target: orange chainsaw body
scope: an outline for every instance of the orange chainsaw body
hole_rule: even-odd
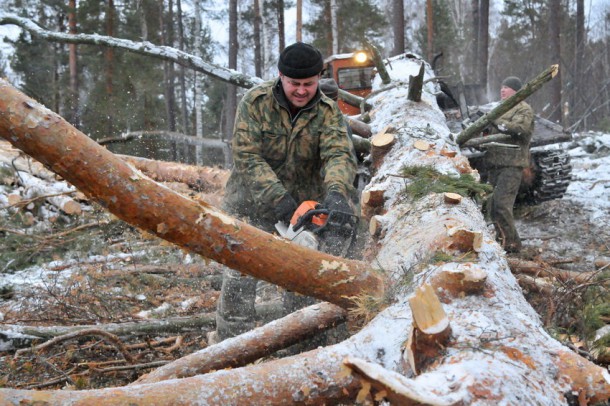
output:
[[[319,203],[315,201],[303,201],[294,213],[289,223],[294,226],[298,222],[299,218],[311,210],[315,210]],[[317,214],[312,217],[312,224],[313,224],[319,227],[324,226],[326,223],[328,218],[328,214]]]

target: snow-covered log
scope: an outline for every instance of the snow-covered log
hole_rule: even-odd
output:
[[[91,325],[59,326],[28,326],[4,324],[0,325],[0,350],[4,351],[31,346],[33,343],[52,338],[93,328],[120,336],[154,334],[177,332],[183,332],[189,330],[198,330],[215,327],[215,313],[190,316],[181,316],[156,320],[148,320],[136,322],[114,323]]]
[[[12,171],[21,171],[30,173],[38,178],[50,181],[56,181],[56,175],[47,169],[40,163],[30,158],[17,149],[13,148],[11,144],[5,141],[0,141],[0,165],[4,165],[12,169]]]
[[[82,211],[81,205],[68,195],[77,192],[72,186],[64,182],[57,182],[49,183],[32,175],[28,172],[18,171],[17,176],[20,182],[25,189],[25,198],[29,199],[41,196],[44,196],[45,200],[62,211],[67,214],[80,214]]]
[[[545,332],[538,316],[525,299],[508,266],[504,253],[489,233],[475,200],[466,197],[459,202],[446,202],[442,193],[428,194],[418,200],[404,193],[407,179],[400,175],[404,164],[430,166],[443,173],[457,176],[471,169],[452,141],[434,96],[437,90],[432,82],[425,82],[421,102],[407,101],[408,88],[401,84],[379,92],[369,101],[375,106],[371,112],[373,133],[392,125],[396,130],[394,144],[381,161],[369,186],[370,190],[383,190],[383,209],[375,216],[383,228],[369,244],[367,261],[383,270],[385,289],[356,282],[361,304],[366,305],[365,292],[371,299],[383,299],[386,306],[356,334],[341,343],[288,358],[186,378],[128,387],[86,391],[31,391],[0,389],[0,404],[14,404],[33,402],[88,404],[310,404],[371,402],[386,399],[397,404],[517,404],[562,405],[575,396],[592,403],[610,399],[610,377],[608,372],[572,352]],[[45,138],[23,141],[19,129],[25,125],[31,135],[59,125],[55,116],[0,83],[0,134],[57,171],[63,171],[78,155],[72,150],[61,162],[45,154]],[[248,229],[209,207],[203,206],[197,210],[221,229],[225,243],[235,251],[235,232],[230,228]],[[170,229],[183,227],[197,216],[185,202],[171,200],[149,184],[148,193],[160,193],[157,206],[139,208],[158,215],[163,203],[180,203],[183,219],[170,224]],[[390,74],[394,80],[404,80],[417,73],[422,61],[415,58],[399,57],[392,61]],[[254,270],[258,260],[272,266],[267,255],[277,253],[270,238],[245,259],[251,261],[251,270],[244,266],[242,271],[259,276]],[[65,138],[82,141],[77,132],[63,127],[62,137],[55,135],[52,140],[61,146]],[[413,304],[413,292],[427,284],[424,304]],[[135,175],[104,154],[115,167],[106,167],[128,178]],[[116,192],[116,201],[106,202],[111,211],[120,209],[127,196]],[[421,359],[418,345],[436,343],[440,345]],[[430,148],[424,152],[413,145],[419,138],[428,142]],[[426,336],[416,336],[413,346],[413,329],[424,326]],[[137,175],[132,190],[148,181]],[[20,107],[24,104],[33,111],[22,117]],[[296,281],[276,278],[275,282],[285,286]],[[158,234],[164,237],[172,236],[165,225]],[[292,256],[315,256],[312,252],[300,251]],[[239,236],[259,238],[253,230]],[[219,241],[214,239],[211,246],[224,251]],[[405,347],[410,348],[419,359],[411,359]],[[124,184],[117,173],[113,186]],[[427,321],[426,308],[435,316]],[[88,187],[73,180],[78,187]],[[233,227],[223,227],[224,220]],[[311,266],[314,260],[301,265]],[[304,282],[314,284],[313,278]]]

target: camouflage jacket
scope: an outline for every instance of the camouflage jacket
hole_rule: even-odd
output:
[[[274,224],[274,207],[286,192],[290,193],[297,203],[307,200],[321,201],[327,193],[334,190],[346,196],[350,196],[356,171],[356,160],[352,153],[353,145],[348,135],[343,117],[337,105],[319,91],[309,104],[292,117],[280,81],[276,79],[262,84],[248,91],[239,103],[236,116],[232,146],[234,167],[227,183],[224,205],[227,210],[235,214],[250,217],[257,224]]]
[[[500,133],[507,134],[511,136],[510,140],[503,142],[506,144],[512,144],[519,148],[514,148],[498,146],[490,146],[486,148],[487,150],[485,157],[487,164],[491,167],[509,166],[526,167],[530,166],[530,156],[529,147],[534,128],[534,111],[526,102],[522,101],[513,108],[497,119],[493,123]]]

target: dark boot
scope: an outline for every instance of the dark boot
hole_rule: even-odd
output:
[[[216,339],[220,341],[246,332],[256,327],[256,317],[255,304],[257,279],[227,268],[224,273],[221,294],[218,302],[216,316],[216,329],[217,335]]]

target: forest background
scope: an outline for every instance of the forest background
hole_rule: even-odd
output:
[[[227,2],[180,0],[107,0],[103,2],[87,0],[0,0],[2,10],[30,18],[48,30],[67,33],[93,33],[175,47],[219,65],[267,79],[275,77],[277,56],[283,47],[298,39],[316,44],[325,56],[359,50],[366,39],[376,45],[384,57],[406,52],[418,53],[433,66],[435,73],[451,86],[463,83],[468,91],[469,105],[498,100],[499,83],[507,75],[516,75],[526,81],[551,64],[560,63],[560,77],[528,99],[538,114],[561,124],[572,131],[596,130],[610,132],[610,1],[570,0],[491,1],[487,0],[350,0],[231,0]],[[0,74],[96,140],[126,132],[164,130],[210,138],[230,139],[236,102],[245,90],[169,62],[108,47],[54,43],[34,37],[13,26],[1,49]]]

